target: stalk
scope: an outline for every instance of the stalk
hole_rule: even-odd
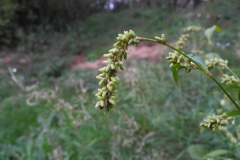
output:
[[[142,41],[146,41],[158,43],[166,46],[176,51],[182,55],[195,64],[198,68],[198,69],[202,71],[214,81],[221,89],[227,96],[232,102],[239,111],[240,111],[240,109],[239,105],[235,102],[231,96],[224,88],[212,75],[208,70],[209,69],[204,68],[200,65],[194,60],[186,54],[180,50],[170,45],[163,40],[161,41],[162,40],[148,39],[150,38],[137,37],[138,40]],[[236,76],[232,71],[228,68],[229,71],[235,76]]]

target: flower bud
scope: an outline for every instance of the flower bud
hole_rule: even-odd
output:
[[[115,105],[115,103],[113,99],[109,99],[109,103],[112,103],[110,104]]]
[[[100,80],[104,78],[103,77],[97,76],[95,77]]]
[[[112,50],[112,54],[113,53],[115,54],[119,52],[119,49],[115,48]]]
[[[120,45],[119,41],[118,43],[117,41],[113,46],[114,48],[118,48]]]
[[[116,100],[117,99],[116,96],[111,96],[110,99]]]
[[[103,64],[109,64],[109,61],[103,61]]]
[[[163,40],[159,37],[157,36],[153,37],[158,41],[162,41]]]
[[[112,70],[116,69],[115,68],[115,65],[113,64],[110,65]]]
[[[100,68],[99,71],[102,72],[106,72],[106,67],[102,67],[104,68]]]
[[[119,66],[122,71],[124,71],[124,68],[122,64],[119,65]]]
[[[102,98],[105,99],[108,92],[106,91],[102,93]]]
[[[112,92],[113,91],[113,87],[109,84],[107,86],[108,90]]]
[[[164,42],[166,39],[165,40],[165,35],[163,34],[162,33],[161,38]]]
[[[106,72],[109,72],[111,68],[111,65],[109,63],[106,68]]]
[[[134,43],[133,39],[130,39],[128,43],[130,45]]]
[[[119,63],[117,62],[115,62],[115,66],[118,67],[119,65]]]
[[[124,58],[126,61],[127,57],[127,54],[124,54]]]
[[[117,39],[118,41],[122,41],[121,37],[117,37]]]
[[[103,108],[104,106],[104,101],[102,100],[101,99],[100,104]]]
[[[104,54],[103,57],[108,58],[110,57],[109,54]]]
[[[127,42],[128,40],[127,36],[124,35],[122,38],[123,43],[124,42]]]
[[[105,82],[105,78],[103,78],[99,83],[100,86],[103,86]]]
[[[98,97],[99,96],[103,93],[102,92],[98,92],[94,95]]]
[[[111,81],[116,82],[116,79],[113,77],[111,77]]]
[[[100,104],[100,102],[98,101],[95,106],[95,108],[99,108]]]
[[[129,32],[133,38],[134,37],[136,36],[134,32],[131,30],[129,30]]]
[[[99,96],[97,96],[98,100],[103,100],[103,97]]]

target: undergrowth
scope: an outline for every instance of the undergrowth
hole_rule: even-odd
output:
[[[222,148],[230,151],[224,156],[235,158],[240,157],[238,150],[223,133],[219,133],[213,134],[211,131],[199,128],[199,121],[201,121],[203,116],[208,115],[215,112],[211,106],[220,107],[220,103],[217,97],[220,92],[213,83],[209,82],[199,73],[194,73],[187,77],[181,71],[179,77],[183,90],[176,89],[166,63],[157,63],[141,61],[136,62],[132,61],[129,65],[127,70],[119,76],[125,80],[120,83],[119,92],[119,98],[121,101],[111,113],[106,115],[99,114],[99,110],[92,110],[96,99],[92,95],[97,83],[94,79],[96,72],[75,72],[71,71],[56,79],[54,84],[44,81],[40,82],[37,88],[25,94],[21,91],[17,89],[13,83],[9,83],[9,88],[16,88],[17,94],[13,93],[9,95],[3,84],[1,86],[0,125],[2,129],[0,131],[0,157],[5,160],[10,159],[120,159],[191,159],[193,154],[200,149],[202,153],[207,153],[218,148]],[[196,79],[193,84],[190,79]],[[5,83],[10,79],[4,78]],[[214,98],[207,98],[212,94]],[[205,88],[200,91],[199,88]],[[205,147],[204,151],[201,147]]]

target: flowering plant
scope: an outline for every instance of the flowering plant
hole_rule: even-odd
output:
[[[211,129],[214,131],[218,130],[220,126],[223,126],[227,124],[231,121],[234,123],[235,116],[240,114],[240,110],[239,103],[234,98],[228,91],[231,89],[236,89],[240,91],[240,84],[240,80],[234,72],[227,65],[228,61],[220,58],[217,54],[208,54],[208,58],[211,55],[208,59],[202,54],[205,52],[196,49],[192,50],[192,54],[187,54],[181,50],[183,50],[184,45],[191,36],[190,34],[198,34],[202,33],[203,31],[201,28],[194,26],[190,26],[185,29],[189,34],[182,34],[177,41],[174,46],[170,45],[166,40],[164,33],[159,37],[157,36],[153,39],[136,36],[136,35],[132,30],[126,31],[122,34],[118,34],[117,41],[113,46],[113,49],[109,50],[109,53],[104,55],[107,59],[107,61],[102,62],[107,65],[99,69],[100,73],[96,78],[100,80],[99,85],[103,88],[99,88],[97,93],[95,94],[98,100],[95,106],[97,108],[102,109],[107,112],[114,107],[117,96],[117,91],[116,87],[119,82],[119,79],[117,75],[118,69],[124,70],[123,61],[127,59],[128,53],[127,49],[129,45],[134,45],[138,46],[141,42],[145,41],[157,43],[161,44],[173,49],[166,58],[170,63],[170,67],[172,70],[173,77],[176,84],[178,84],[178,70],[184,69],[186,73],[190,73],[193,70],[198,70],[202,72],[216,83],[229,99],[233,104],[236,107],[237,111],[233,111],[228,113],[224,113],[221,115],[215,115],[207,117],[200,125]],[[211,37],[214,31],[219,31],[220,29],[217,25],[207,29],[204,32],[206,45],[211,45]],[[217,68],[221,70],[222,76],[222,81],[220,82],[214,77],[210,71],[212,68]],[[240,99],[240,92],[239,92],[238,96],[238,100]],[[226,73],[222,71],[224,70],[228,71]],[[226,86],[222,85],[226,83]],[[228,72],[232,75],[227,74]]]

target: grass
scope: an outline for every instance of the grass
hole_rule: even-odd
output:
[[[220,106],[219,101],[223,96],[215,84],[202,74],[197,72],[186,74],[180,71],[180,88],[176,87],[173,81],[167,62],[158,62],[132,61],[127,63],[127,71],[120,74],[121,82],[119,89],[119,99],[116,106],[110,113],[106,114],[94,107],[96,100],[94,94],[97,88],[96,71],[74,71],[67,69],[66,60],[71,54],[85,54],[87,60],[93,60],[109,50],[115,40],[116,35],[124,30],[132,29],[140,36],[152,37],[165,33],[169,41],[173,41],[179,36],[180,28],[186,27],[186,24],[201,24],[207,27],[213,26],[214,18],[205,23],[205,15],[198,19],[187,15],[183,12],[177,15],[158,9],[128,10],[112,14],[104,13],[88,17],[84,23],[77,22],[69,27],[66,33],[56,33],[42,34],[36,39],[36,35],[27,38],[20,47],[20,51],[24,53],[27,49],[26,56],[32,56],[32,64],[18,64],[14,62],[11,66],[18,68],[17,77],[21,79],[25,87],[39,82],[37,88],[27,93],[22,92],[11,80],[4,64],[0,64],[4,71],[1,75],[0,88],[0,160],[42,160],[49,159],[62,160],[95,159],[99,160],[112,159],[159,159],[163,160],[174,159],[178,160],[185,159],[194,159],[192,155],[200,157],[205,153],[219,149],[224,149],[230,152],[217,159],[228,157],[239,160],[239,147],[232,143],[228,137],[222,132],[215,133],[199,127],[199,123],[205,116],[214,114],[218,107],[228,111],[231,106],[229,102],[224,106]],[[224,44],[230,41],[232,45],[224,49],[217,47],[210,48],[209,52],[224,53],[220,55],[230,60],[230,63],[238,68],[238,63],[231,48],[236,42],[236,34],[239,21],[236,16],[232,17],[233,13],[229,11],[225,13],[231,17],[236,25],[231,26],[229,21],[225,26],[223,18],[217,23],[224,31],[219,34],[215,34],[215,41]],[[209,14],[211,5],[196,9],[192,14],[199,12]],[[35,106],[30,106],[25,101],[34,95],[38,95],[38,99],[31,98],[31,102],[37,102]],[[231,126],[229,129],[236,137],[238,132]],[[213,10],[212,17],[218,14]],[[236,130],[240,128],[236,124]],[[25,50],[21,47],[26,45]],[[35,38],[36,42],[31,40]]]
[[[201,130],[198,123],[208,114],[214,113],[214,107],[219,105],[216,101],[216,97],[209,98],[209,95],[215,95],[218,91],[215,85],[209,82],[202,74],[196,73],[190,73],[187,78],[185,73],[180,73],[181,90],[174,85],[168,66],[165,62],[157,63],[141,61],[129,63],[126,72],[120,75],[122,81],[119,87],[119,100],[116,107],[109,113],[105,115],[103,112],[94,108],[94,104],[96,100],[93,94],[97,86],[97,82],[94,78],[95,72],[89,72],[69,71],[53,82],[41,81],[36,91],[39,93],[45,91],[55,90],[55,85],[59,86],[58,92],[54,91],[56,96],[39,97],[38,104],[34,106],[27,105],[26,101],[33,92],[25,94],[20,91],[11,94],[6,90],[1,90],[5,85],[1,85],[0,125],[2,129],[0,131],[0,156],[4,159],[74,159],[172,159],[190,159],[188,147],[197,144],[206,148],[208,152],[220,147],[224,149],[237,149],[237,147],[230,148],[231,144],[228,139],[224,138],[222,133],[215,134],[208,130]],[[15,88],[14,84],[10,83],[8,88]],[[4,79],[6,83],[10,79]]]

